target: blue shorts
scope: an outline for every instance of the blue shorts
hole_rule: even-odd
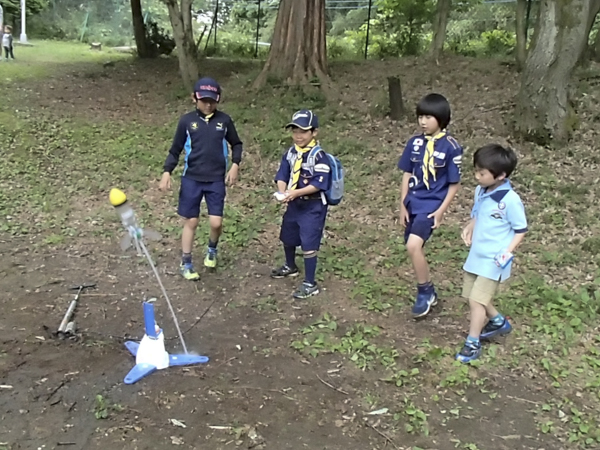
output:
[[[433,232],[434,219],[426,217],[430,214],[409,214],[409,221],[405,229],[404,239],[406,244],[411,233],[423,239],[424,243],[429,239]]]
[[[297,199],[289,204],[283,218],[280,234],[280,239],[285,246],[301,246],[303,251],[315,251],[319,250],[324,229],[328,207],[322,203],[321,199],[308,199],[310,200]]]
[[[182,177],[179,197],[178,214],[185,218],[197,218],[200,214],[200,205],[204,197],[207,207],[208,215],[222,217],[223,215],[226,192],[225,181],[209,182],[199,182],[186,177]]]

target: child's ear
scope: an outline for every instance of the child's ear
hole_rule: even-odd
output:
[[[196,93],[192,93],[190,96],[190,97],[192,101],[192,103],[194,103],[195,104],[197,100],[195,94]]]
[[[495,178],[500,181],[501,181],[505,179],[506,178],[506,174],[507,173],[503,172]]]

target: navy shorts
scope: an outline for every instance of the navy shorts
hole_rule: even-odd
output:
[[[287,209],[284,215],[280,233],[280,239],[285,246],[301,246],[303,251],[315,251],[319,250],[324,229],[328,207],[322,203],[321,199],[308,199],[310,200],[297,199],[288,205]]]
[[[186,177],[182,177],[179,197],[178,214],[185,218],[197,218],[200,214],[200,205],[204,197],[207,207],[208,215],[213,216],[223,216],[226,189],[224,181],[210,182],[199,182]]]
[[[409,214],[409,221],[405,229],[405,236],[404,234],[405,244],[408,240],[411,233],[423,239],[424,243],[429,239],[433,232],[434,219],[426,217],[430,214]]]

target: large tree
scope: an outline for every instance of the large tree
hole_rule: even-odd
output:
[[[433,37],[431,45],[431,54],[436,60],[441,56],[446,36],[446,29],[451,8],[452,0],[438,0],[437,5],[437,9],[434,20],[433,27]]]
[[[517,133],[527,139],[544,144],[554,141],[558,143],[564,142],[569,138],[574,126],[575,113],[569,100],[569,87],[575,66],[587,43],[587,26],[593,0],[540,0],[539,18],[535,41],[529,52],[522,75],[520,91],[517,100],[515,115],[515,126]]]
[[[169,13],[169,17],[173,30],[173,35],[176,45],[180,71],[185,86],[191,91],[199,75],[198,68],[198,53],[194,38],[192,16],[192,4],[193,0],[162,0],[166,5]]]
[[[311,79],[318,78],[322,83],[327,83],[328,75],[326,40],[325,11],[325,0],[281,0],[277,17],[271,46],[268,58],[262,71],[255,82],[255,88],[264,85],[269,75],[273,75],[284,80],[287,84],[307,84]]]

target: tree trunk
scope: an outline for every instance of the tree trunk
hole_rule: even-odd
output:
[[[592,0],[540,0],[539,32],[534,44],[529,53],[521,79],[521,85],[515,112],[515,131],[526,139],[542,144],[547,144],[551,141],[558,143],[566,142],[573,130],[576,119],[574,109],[570,106],[568,87],[575,67],[587,41],[586,31]]]
[[[582,55],[580,59],[580,63],[585,63],[591,59],[598,60],[598,34],[592,44],[589,43],[589,36],[597,16],[600,10],[600,0],[592,0],[591,7],[591,11],[588,19],[586,31],[587,40],[587,44],[585,51]]]
[[[194,39],[193,33],[191,7],[192,0],[163,0],[167,6],[170,20],[173,30],[173,35],[177,50],[180,72],[184,84],[190,92],[199,76],[198,67],[198,54]]]
[[[131,0],[132,21],[133,23],[134,34],[138,56],[141,58],[145,58],[152,57],[146,36],[146,30],[143,18],[141,3],[141,0]]]
[[[271,46],[268,58],[262,71],[254,83],[254,87],[260,87],[264,85],[269,74],[282,79],[287,83],[293,85],[307,84],[310,80],[317,78],[325,85],[328,81],[325,17],[325,0],[282,0],[280,3]]]
[[[390,118],[393,120],[399,120],[403,118],[405,114],[405,110],[403,100],[400,79],[397,77],[391,76],[393,77],[388,77],[389,96],[390,106]]]
[[[528,24],[526,24],[527,6],[528,0],[517,0],[516,11],[516,59],[518,70],[522,70],[524,69],[527,56],[527,44]]]
[[[433,25],[434,32],[431,47],[431,54],[433,58],[437,60],[441,56],[446,36],[446,31],[452,0],[438,0],[436,13]]]

